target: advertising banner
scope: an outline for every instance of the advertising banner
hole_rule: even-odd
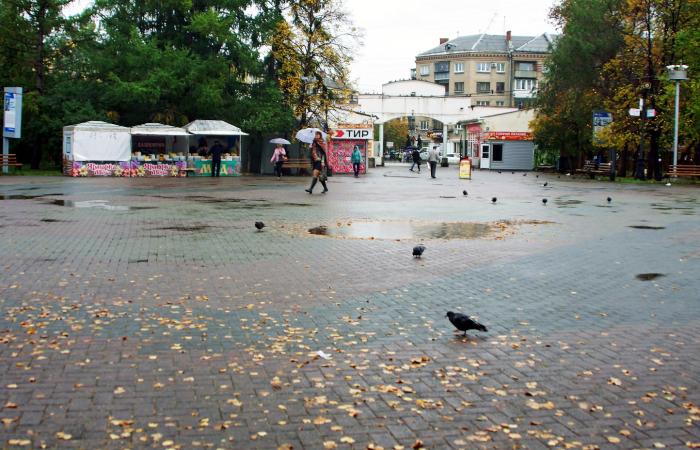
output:
[[[464,159],[460,161],[459,166],[459,178],[462,179],[471,179],[471,161],[467,159]]]
[[[335,137],[331,142],[328,153],[329,164],[332,169],[333,173],[353,173],[353,168],[351,160],[351,157],[355,147],[359,148],[362,158],[360,169],[361,174],[366,172],[365,164],[367,153],[367,141],[363,140],[335,140]]]
[[[240,165],[238,160],[226,161],[222,160],[220,168],[219,176],[240,176]],[[212,173],[211,160],[194,160],[195,176],[211,176]]]

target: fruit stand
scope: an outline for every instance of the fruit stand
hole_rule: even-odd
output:
[[[237,127],[226,122],[218,120],[196,120],[183,127],[187,132],[191,134],[189,155],[187,159],[187,166],[194,169],[193,174],[197,176],[211,176],[211,160],[208,156],[208,149],[218,140],[226,150],[222,156],[221,161],[220,176],[240,176],[241,136],[248,135]]]
[[[147,123],[131,128],[132,141],[131,146],[132,150],[131,161],[131,176],[185,176],[187,167],[187,154],[189,146],[189,133],[181,128],[155,123]]]

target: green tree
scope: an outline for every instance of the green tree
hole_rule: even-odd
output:
[[[546,65],[547,72],[537,100],[538,114],[532,125],[536,142],[542,149],[557,150],[562,158],[570,158],[575,161],[591,155],[594,149],[591,141],[592,133],[591,121],[593,110],[602,106],[604,97],[611,88],[599,74],[606,63],[615,56],[622,40],[621,27],[618,16],[621,0],[566,0],[553,9],[551,16],[564,32],[558,40]]]

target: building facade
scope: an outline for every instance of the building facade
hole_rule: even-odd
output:
[[[510,31],[505,35],[490,35],[484,34],[459,37],[451,40],[440,38],[440,45],[416,56],[416,68],[410,72],[418,80],[433,82],[443,86],[445,95],[470,97],[474,106],[526,107],[532,102],[544,72],[544,62],[558,36],[546,34],[535,36],[512,36]]]

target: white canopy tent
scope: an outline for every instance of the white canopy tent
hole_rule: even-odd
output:
[[[159,142],[163,145],[162,149],[166,152],[178,153],[184,155],[188,153],[189,147],[189,138],[190,134],[182,128],[156,123],[146,123],[131,128],[131,133],[133,137],[132,147],[132,151],[143,151],[144,142]]]
[[[131,134],[129,128],[100,121],[90,121],[64,127],[63,132],[63,154],[65,159],[71,161],[129,161],[131,157]]]
[[[191,122],[183,127],[186,131],[194,135],[217,136],[247,136],[248,134],[244,132],[239,128],[224,121],[218,120],[196,120]]]

